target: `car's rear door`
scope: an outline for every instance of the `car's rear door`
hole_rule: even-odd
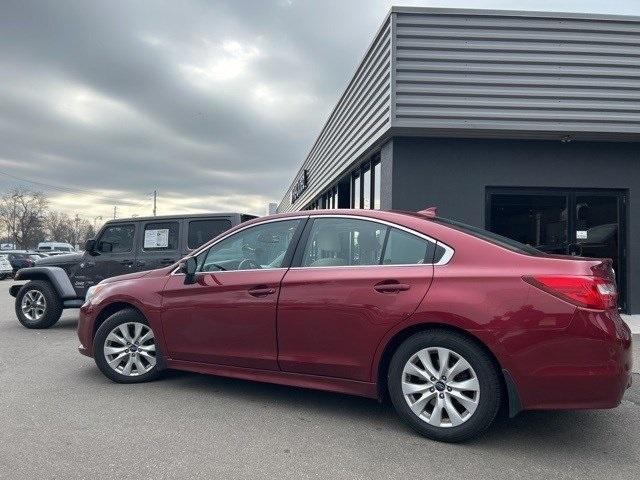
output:
[[[171,219],[140,221],[142,232],[138,243],[139,247],[134,270],[150,270],[164,267],[173,264],[182,256],[179,247],[181,230],[180,226],[181,220],[177,218]]]
[[[427,292],[433,277],[432,260],[435,246],[432,241],[402,228],[377,221],[346,216],[312,217],[308,223],[295,255],[294,264],[283,278],[278,306],[278,360],[280,368],[284,371],[368,381],[374,352],[385,333],[393,326],[413,313]]]

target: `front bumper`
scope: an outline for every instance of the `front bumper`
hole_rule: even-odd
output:
[[[80,313],[77,328],[77,335],[80,342],[78,349],[81,354],[91,357],[93,357],[93,336],[95,317],[97,313],[91,304],[84,304],[80,309]]]

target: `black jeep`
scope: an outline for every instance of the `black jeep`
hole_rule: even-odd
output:
[[[27,328],[47,328],[58,322],[64,308],[79,308],[83,303],[87,289],[106,278],[128,273],[159,268],[172,264],[194,249],[235,225],[256,217],[238,213],[204,214],[137,218],[109,220],[94,239],[87,241],[84,252],[47,257],[36,261],[35,266],[18,270],[15,276],[15,280],[30,280],[25,284],[11,285],[10,294],[16,298],[15,310],[20,322]]]

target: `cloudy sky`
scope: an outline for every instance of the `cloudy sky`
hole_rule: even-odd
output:
[[[279,201],[391,5],[409,5],[591,12],[640,15],[640,0],[513,0],[385,1],[381,0],[143,1],[50,1],[0,0],[0,194],[17,184],[47,192],[54,206],[88,218],[112,216],[114,204],[118,206],[118,217],[151,214],[151,191],[159,190],[158,214],[192,211],[242,211],[263,214],[268,201]]]

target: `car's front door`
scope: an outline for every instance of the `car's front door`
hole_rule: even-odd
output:
[[[403,229],[372,221],[344,216],[316,218],[307,225],[306,244],[299,247],[292,267],[283,278],[278,309],[278,362],[283,371],[345,378],[364,381],[369,381],[372,360],[378,343],[391,326],[407,318],[417,307],[429,288],[433,275],[432,259],[435,247],[433,242]]]
[[[170,277],[163,292],[162,322],[169,356],[173,359],[204,363],[229,365],[262,369],[277,370],[276,313],[281,281],[285,273],[304,222],[301,218],[272,221],[247,227],[224,238],[208,248],[197,254],[198,270],[192,283],[185,283],[185,275],[175,274]]]
[[[119,275],[130,273],[135,270],[135,251],[136,225],[132,223],[117,223],[105,227],[97,239],[94,254],[85,253],[84,258],[72,280],[75,290],[81,294],[90,286],[94,285],[104,279]]]

